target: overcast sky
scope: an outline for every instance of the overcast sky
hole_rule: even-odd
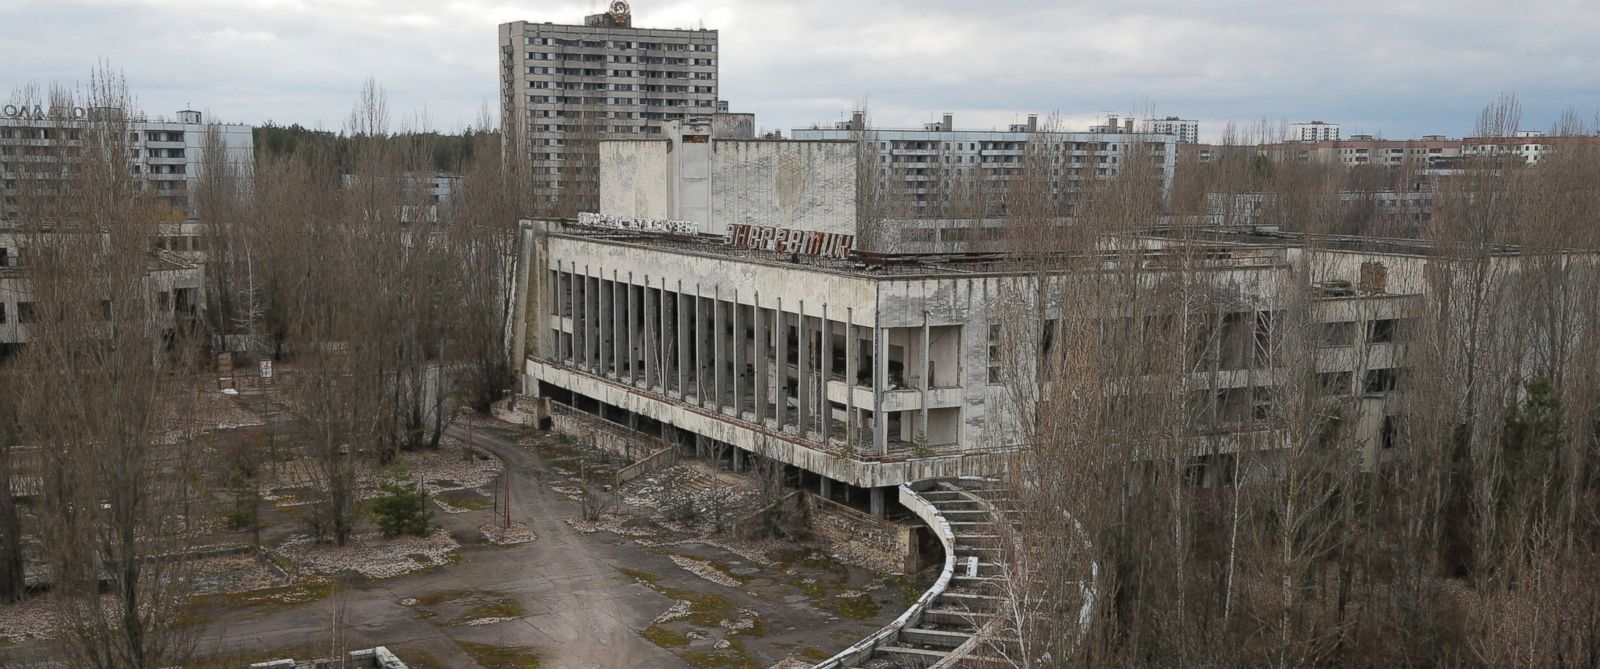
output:
[[[788,129],[839,120],[865,98],[877,125],[915,126],[951,111],[959,128],[1000,128],[1032,112],[1057,116],[1066,129],[1082,129],[1105,112],[1174,115],[1201,120],[1202,139],[1215,139],[1228,122],[1323,120],[1342,123],[1345,134],[1372,133],[1391,138],[1470,133],[1479,108],[1502,92],[1515,93],[1523,103],[1525,129],[1547,129],[1561,111],[1574,109],[1591,121],[1600,105],[1600,9],[1595,0],[1345,0],[1313,3],[1281,0],[1102,0],[1098,2],[1031,0],[805,0],[638,0],[632,10],[638,27],[705,27],[721,31],[720,94],[737,111],[755,112],[759,127]],[[143,111],[163,115],[191,105],[224,120],[256,124],[270,120],[339,130],[367,76],[385,86],[395,121],[453,131],[475,124],[484,105],[494,110],[497,81],[496,25],[511,20],[576,23],[605,6],[599,1],[381,0],[0,0],[0,87],[9,90],[29,81],[77,83],[102,59],[125,73]]]

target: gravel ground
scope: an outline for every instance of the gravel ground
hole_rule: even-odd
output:
[[[354,572],[375,579],[395,577],[451,562],[459,545],[443,528],[428,537],[404,537],[386,540],[375,534],[365,534],[354,537],[343,547],[320,543],[307,536],[299,536],[284,543],[272,552],[307,569],[323,573]]]

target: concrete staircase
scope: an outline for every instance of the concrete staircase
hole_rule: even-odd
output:
[[[995,580],[1000,552],[995,522],[1003,522],[1007,513],[986,498],[999,492],[992,489],[993,482],[976,480],[943,480],[918,494],[932,504],[948,522],[953,538],[954,569],[947,587],[932,600],[919,616],[914,618],[893,637],[873,648],[869,656],[854,666],[919,669],[960,666],[983,666],[992,660],[981,656],[976,638],[993,619],[993,612],[1000,600]]]

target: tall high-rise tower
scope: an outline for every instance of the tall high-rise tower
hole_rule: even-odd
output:
[[[586,17],[583,26],[519,21],[499,25],[502,99],[502,129],[505,137],[528,156],[535,201],[551,215],[569,216],[581,211],[595,211],[598,198],[598,139],[644,137],[660,132],[660,121],[712,116],[717,109],[717,30],[635,28],[628,3],[616,0],[607,12]]]

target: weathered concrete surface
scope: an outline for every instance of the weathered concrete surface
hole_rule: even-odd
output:
[[[561,520],[565,514],[551,513],[553,498],[545,473],[535,466],[538,457],[495,431],[479,428],[473,435],[475,444],[502,458],[512,479],[514,518],[529,525],[539,537],[536,542],[502,549],[464,550],[462,560],[424,575],[377,582],[316,603],[263,614],[261,608],[228,615],[208,628],[199,649],[207,654],[299,646],[328,639],[334,608],[343,605],[352,648],[382,644],[403,655],[409,650],[422,650],[449,667],[477,667],[451,639],[537,649],[543,667],[576,669],[604,666],[682,666],[676,657],[638,635],[670,601],[617,571],[616,566],[637,566],[642,558],[654,558],[669,565],[665,558],[629,544],[604,542],[577,532]],[[475,590],[512,596],[523,606],[526,615],[518,620],[474,627],[438,628],[398,602],[431,593],[456,590]],[[465,438],[465,430],[452,428],[452,435]]]

